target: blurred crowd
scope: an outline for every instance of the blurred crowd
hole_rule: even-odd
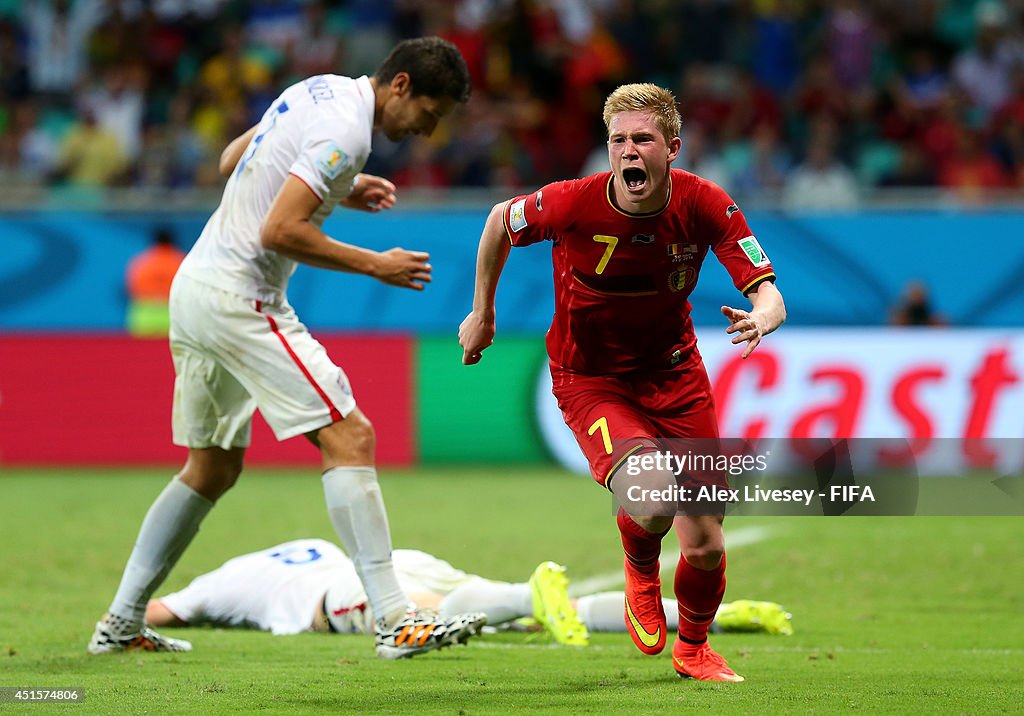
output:
[[[718,182],[740,199],[771,193],[793,208],[843,208],[876,187],[940,187],[980,197],[995,189],[1024,190],[1024,0],[962,0],[249,0],[0,0],[0,181],[59,186],[218,187],[217,158],[224,144],[256,122],[273,97],[293,81],[318,73],[371,74],[397,39],[433,33],[454,41],[468,61],[474,85],[473,99],[429,139],[413,138],[398,146],[379,138],[367,170],[387,175],[402,187],[523,187],[603,170],[608,165],[600,110],[606,93],[622,82],[654,81],[675,91],[684,121],[683,148],[677,164]]]

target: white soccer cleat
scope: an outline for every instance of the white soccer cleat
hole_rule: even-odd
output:
[[[407,658],[419,654],[457,644],[464,644],[471,637],[479,634],[486,622],[486,616],[482,613],[461,614],[448,618],[441,617],[431,610],[419,609],[412,611],[390,629],[386,629],[379,619],[376,625],[376,655],[382,658],[389,659]]]
[[[144,626],[137,632],[126,635],[116,635],[112,633],[104,622],[100,621],[96,624],[96,628],[87,648],[88,653],[96,655],[124,651],[171,652],[188,652],[192,650],[192,645],[189,641],[162,636],[150,628]]]

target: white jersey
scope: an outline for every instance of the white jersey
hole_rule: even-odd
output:
[[[164,606],[183,621],[260,629],[278,634],[293,634],[309,631],[320,612],[325,595],[329,590],[328,608],[333,612],[335,627],[341,631],[360,633],[368,631],[373,619],[367,607],[367,597],[351,560],[337,545],[322,539],[300,539],[234,558],[212,572],[199,576],[184,589],[160,598]],[[399,585],[408,594],[427,592],[447,594],[459,586],[479,578],[452,567],[449,563],[421,551],[396,549],[392,556]]]
[[[366,75],[356,79],[335,75],[316,75],[286,89],[269,107],[226,185],[221,203],[208,221],[199,238],[179,269],[178,273],[248,298],[273,303],[283,303],[288,280],[295,269],[295,261],[261,246],[260,229],[276,195],[290,174],[303,181],[322,202],[310,220],[318,228],[337,203],[351,193],[356,175],[362,170],[370,153],[375,106],[374,90]]]

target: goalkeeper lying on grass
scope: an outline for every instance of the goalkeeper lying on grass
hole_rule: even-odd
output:
[[[322,539],[300,539],[232,559],[213,571],[199,576],[183,590],[149,601],[145,620],[152,626],[185,626],[208,623],[222,626],[245,627],[286,634],[316,631],[351,634],[371,631],[374,623],[363,588],[351,561],[339,547]],[[559,643],[584,647],[588,642],[588,632],[624,632],[623,592],[605,592],[569,600],[565,568],[548,561],[538,566],[526,583],[499,582],[463,572],[443,560],[421,551],[396,549],[392,557],[400,585],[417,606],[437,610],[441,615],[483,611],[492,627],[531,617]],[[715,624],[722,631],[762,631],[777,634],[791,634],[790,615],[778,604],[744,600],[721,605]],[[665,601],[670,630],[675,628],[676,610]]]

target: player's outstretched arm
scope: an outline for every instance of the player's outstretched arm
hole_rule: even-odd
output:
[[[380,253],[332,239],[309,221],[322,202],[303,181],[294,176],[289,176],[279,191],[265,218],[260,234],[262,246],[302,263],[320,268],[369,275],[389,285],[420,290],[432,279],[428,253],[395,248]]]
[[[146,624],[153,627],[159,627],[170,626],[175,627],[188,626],[188,623],[183,621],[179,618],[166,607],[160,599],[151,599],[147,605],[145,620]]]
[[[786,310],[782,295],[772,281],[764,281],[747,295],[752,304],[752,310],[746,311],[726,306],[721,306],[721,312],[731,322],[726,330],[727,334],[737,333],[732,339],[732,344],[748,343],[740,358],[747,358],[757,347],[762,337],[768,335],[782,325],[786,318]]]
[[[348,208],[375,213],[385,209],[391,209],[396,203],[395,185],[387,179],[374,175],[360,173],[356,177],[355,183],[352,191],[340,204]]]
[[[503,217],[505,201],[492,208],[485,223],[478,249],[473,309],[459,327],[459,345],[464,349],[463,364],[470,365],[478,363],[484,350],[492,344],[496,329],[494,301],[498,282],[511,248],[504,228]]]
[[[219,160],[219,172],[222,176],[227,177],[233,172],[237,164],[256,132],[258,125],[255,125],[243,134],[237,137],[229,143],[227,147],[223,150]]]

